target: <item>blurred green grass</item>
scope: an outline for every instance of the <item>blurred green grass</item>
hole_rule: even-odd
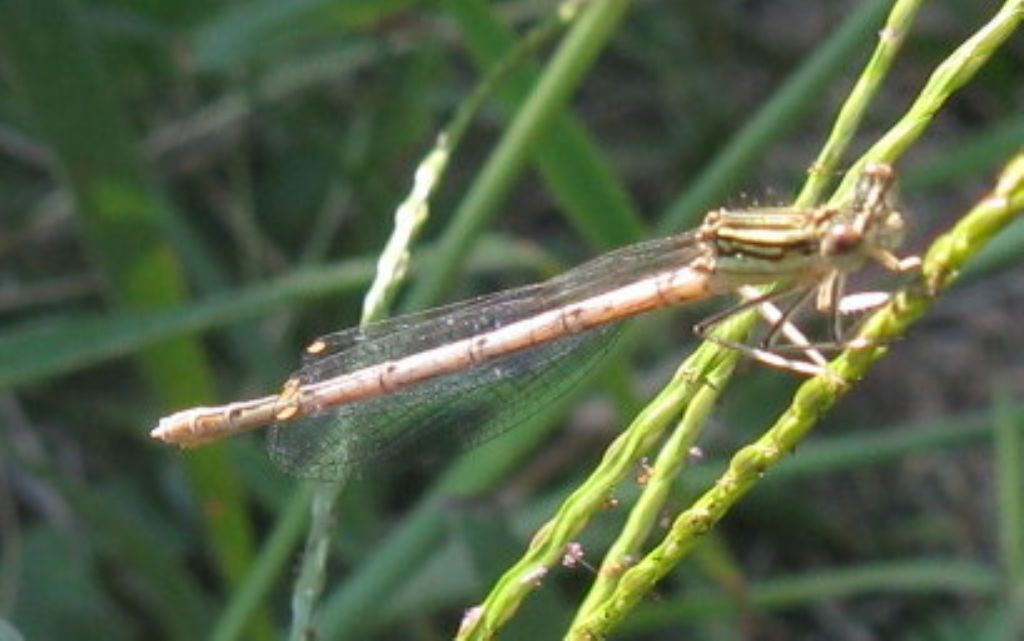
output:
[[[172,409],[276,389],[310,336],[356,322],[363,288],[417,160],[480,74],[523,29],[549,16],[550,3],[343,1],[219,3],[11,0],[0,11],[0,263],[5,268],[0,346],[3,565],[0,613],[28,638],[59,638],[74,634],[115,638],[272,637],[287,624],[292,546],[266,553],[275,524],[302,532],[293,481],[274,472],[247,441],[187,455],[149,443],[145,434],[158,416]],[[605,248],[636,240],[645,228],[680,229],[711,205],[739,200],[738,191],[797,185],[852,78],[850,58],[867,56],[886,2],[851,8],[816,4],[795,20],[784,6],[736,2],[713,7],[651,2],[632,7],[565,112],[523,149],[522,168],[467,237],[451,242],[452,219],[480,184],[476,174],[540,68],[523,68],[486,108],[458,154],[426,228],[430,250],[413,255],[413,298],[431,300],[419,278],[439,272],[451,298],[530,280]],[[1016,540],[1011,521],[997,532],[994,515],[1011,515],[1020,495],[995,508],[990,398],[998,389],[1001,489],[1017,484],[1013,451],[1021,398],[1020,335],[991,334],[1019,309],[1019,233],[961,290],[987,305],[983,313],[953,299],[886,364],[826,426],[849,437],[820,438],[823,463],[780,497],[756,492],[721,533],[724,550],[680,571],[676,581],[714,595],[637,618],[637,630],[733,635],[764,616],[779,635],[827,633],[829,607],[873,630],[924,638],[984,603],[997,615],[1004,596],[992,586],[999,538]],[[324,626],[340,636],[358,616],[364,635],[409,639],[451,634],[461,608],[476,602],[526,533],[550,511],[550,502],[586,470],[609,435],[587,441],[553,473],[530,460],[531,437],[550,455],[569,441],[541,439],[573,405],[570,398],[529,426],[474,453],[451,472],[354,486],[343,497]],[[1019,37],[963,93],[901,166],[918,248],[987,187],[994,170],[1022,143]],[[995,10],[995,3],[929,5],[922,33],[910,33],[893,83],[874,104],[866,128],[877,133],[898,114],[935,62]],[[704,445],[717,461],[772,415],[762,394],[785,400],[789,377],[749,370],[730,394],[721,416],[731,431]],[[848,592],[821,588],[880,560],[914,561],[923,553],[985,578],[976,582],[906,580],[906,594],[878,597],[893,575],[869,572]],[[627,388],[634,388],[690,339],[679,317],[631,344]],[[520,638],[537,638],[529,623],[558,615],[588,576],[565,570],[566,583],[545,582],[545,603],[527,606]],[[802,574],[819,583],[788,593],[783,614],[770,614],[760,583]],[[934,371],[959,365],[931,359],[932,341],[965,343],[972,381]],[[950,434],[886,456],[873,427],[900,421],[894,435]],[[477,525],[449,497],[487,493],[492,487],[517,500],[493,503]],[[253,563],[269,557],[266,596],[238,605]],[[84,290],[51,286],[87,274]],[[881,597],[891,612],[880,621],[869,618]],[[478,550],[481,536],[513,547]],[[494,226],[502,232],[480,246],[479,231]],[[380,600],[411,592],[401,609]],[[750,584],[735,594],[722,574]],[[461,270],[455,248],[475,256]]]

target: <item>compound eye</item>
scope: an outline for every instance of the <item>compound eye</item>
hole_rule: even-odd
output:
[[[856,251],[860,245],[863,239],[862,234],[853,227],[849,225],[839,225],[832,229],[831,232],[823,242],[822,253],[827,256],[845,255]]]

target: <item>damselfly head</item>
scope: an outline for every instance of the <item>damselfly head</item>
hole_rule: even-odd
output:
[[[824,232],[820,247],[820,255],[833,259],[843,259],[846,264],[839,269],[853,269],[864,259],[895,250],[902,244],[905,233],[905,224],[902,214],[898,211],[895,200],[895,173],[891,166],[880,163],[869,163],[862,172],[855,187],[853,198],[849,206],[835,213]]]

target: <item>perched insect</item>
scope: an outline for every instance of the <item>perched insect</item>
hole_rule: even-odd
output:
[[[269,449],[272,460],[286,471],[305,478],[341,479],[388,455],[430,441],[443,441],[457,448],[478,443],[523,420],[522,401],[534,407],[562,393],[605,351],[619,321],[656,309],[736,292],[749,286],[781,282],[784,288],[748,301],[697,327],[699,332],[740,309],[794,293],[800,302],[817,292],[817,307],[837,319],[846,274],[872,261],[892,271],[905,271],[918,263],[914,258],[899,259],[893,254],[903,240],[904,220],[891,201],[892,169],[885,164],[868,165],[859,180],[852,203],[845,207],[723,209],[711,211],[696,231],[620,248],[544,282],[324,336],[307,346],[303,364],[278,394],[216,407],[193,408],[162,418],[152,437],[190,447],[270,424]],[[785,367],[788,362],[764,350],[741,347],[757,358]],[[773,334],[789,318],[788,308],[770,330]]]

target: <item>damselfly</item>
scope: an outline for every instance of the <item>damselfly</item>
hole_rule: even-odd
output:
[[[903,239],[904,221],[892,202],[893,171],[887,165],[873,164],[861,175],[851,203],[845,207],[726,209],[711,211],[696,231],[621,248],[544,282],[324,336],[306,347],[303,364],[276,395],[213,407],[193,408],[162,418],[152,437],[190,447],[270,424],[269,449],[272,461],[290,473],[308,478],[340,479],[394,453],[434,440],[466,447],[493,436],[525,418],[524,403],[534,408],[564,392],[604,353],[619,321],[658,308],[690,302],[756,285],[783,283],[770,294],[742,304],[729,312],[790,294],[803,301],[817,290],[817,307],[837,319],[846,274],[872,261],[891,271],[904,271],[917,263],[893,255]],[[788,321],[789,309],[775,325]]]

